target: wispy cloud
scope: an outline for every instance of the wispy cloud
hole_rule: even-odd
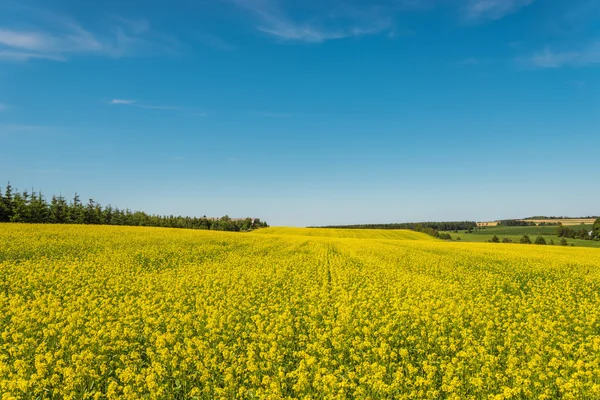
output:
[[[56,61],[66,61],[65,57],[59,55],[43,54],[27,52],[22,51],[0,50],[0,59],[10,60],[15,61],[26,61],[32,59],[46,59]]]
[[[131,104],[136,103],[136,100],[120,99],[114,99],[110,101],[110,104]]]
[[[517,60],[519,63],[538,68],[549,68],[578,67],[593,66],[600,65],[600,40],[578,50],[558,51],[554,51],[547,47],[542,51],[538,52],[527,58],[521,58]]]
[[[304,19],[293,18],[289,12],[284,9],[283,4],[268,0],[234,0],[237,5],[251,12],[258,21],[256,29],[261,32],[272,36],[283,41],[297,41],[317,43],[330,40],[371,35],[392,29],[392,22],[389,13],[380,6],[371,6],[365,5],[359,8],[353,6],[349,3],[345,4],[337,3],[333,6],[326,2],[320,3],[320,8],[308,10],[307,15]]]
[[[141,103],[136,100],[124,99],[120,99],[116,98],[109,101],[109,104],[114,105],[120,105],[131,106],[139,108],[159,110],[182,110],[185,108],[179,106],[157,105]]]
[[[500,19],[515,12],[521,8],[531,4],[536,0],[468,0],[464,11],[466,20],[491,20]]]
[[[384,0],[372,1],[350,0],[343,1],[331,0],[324,0],[317,2],[295,2],[291,0],[224,0],[234,3],[254,16],[256,29],[260,32],[270,35],[282,41],[296,41],[317,43],[331,40],[387,33],[388,37],[393,37],[403,30],[395,26],[396,17],[404,12],[426,11],[451,3],[459,10],[463,20],[472,23],[500,19],[531,4],[536,0]]]
[[[0,59],[6,59],[18,61],[24,61],[32,59],[44,59],[58,61],[64,61],[73,56],[83,54],[112,57],[117,58],[121,57],[145,55],[174,51],[178,46],[178,42],[173,38],[152,31],[149,22],[144,19],[131,19],[120,17],[113,17],[106,20],[104,32],[92,32],[71,18],[41,11],[28,9],[29,14],[13,18],[13,23],[8,26],[0,26]]]

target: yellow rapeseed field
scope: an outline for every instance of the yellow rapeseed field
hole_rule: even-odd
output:
[[[277,229],[246,233],[210,232],[153,228],[0,224],[0,399],[252,399],[347,399],[557,399],[600,399],[600,252],[596,249],[507,244],[455,243],[420,238],[412,232],[402,232],[365,235],[376,239],[325,236],[353,236],[316,230]]]
[[[255,230],[253,234],[287,235],[331,237],[346,238],[377,239],[404,240],[437,240],[434,238],[424,233],[408,230],[395,230],[373,229],[336,229],[314,228],[307,228],[268,227],[270,228]]]

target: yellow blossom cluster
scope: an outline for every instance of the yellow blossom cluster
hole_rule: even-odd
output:
[[[251,233],[210,232],[153,228],[0,224],[0,399],[389,399],[600,399],[600,253],[597,249],[443,242],[407,232],[376,234],[288,229],[266,229]]]

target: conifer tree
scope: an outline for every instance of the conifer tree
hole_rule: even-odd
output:
[[[17,192],[13,197],[12,204],[12,209],[11,222],[29,222],[29,194],[26,190],[22,194]]]
[[[14,211],[14,207],[13,200],[14,200],[12,187],[9,181],[5,189],[5,193],[2,199],[3,207],[3,219],[2,221],[6,222],[11,221]]]
[[[210,219],[205,217],[173,216],[150,215],[141,211],[124,210],[110,206],[104,208],[91,198],[87,204],[83,205],[77,192],[70,204],[63,196],[52,196],[49,203],[41,192],[32,191],[31,196],[28,191],[20,192],[12,189],[9,182],[4,193],[0,193],[0,222],[42,223],[97,224],[163,227],[236,231],[268,227],[266,222],[251,218],[241,219],[232,219],[227,215],[219,219]]]
[[[68,223],[68,205],[65,200],[63,196],[53,196],[49,208],[49,223]]]

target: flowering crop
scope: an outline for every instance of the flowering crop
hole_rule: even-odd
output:
[[[410,232],[376,239],[332,237],[318,230],[270,229],[244,234],[151,228],[0,224],[0,399],[52,398],[95,399],[333,398],[566,399],[600,399],[600,253],[597,249],[448,242],[418,239]],[[333,236],[353,236],[340,231]]]
[[[254,231],[254,234],[309,236],[348,238],[375,239],[404,240],[435,240],[435,238],[424,233],[408,230],[369,229],[345,229],[311,228],[307,229],[303,228],[272,227],[267,229],[261,229]]]

